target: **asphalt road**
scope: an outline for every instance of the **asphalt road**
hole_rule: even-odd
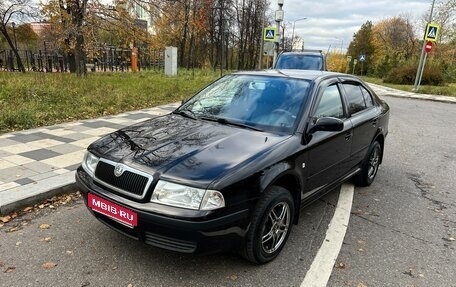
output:
[[[352,214],[342,249],[337,261],[344,264],[346,268],[335,268],[327,286],[456,286],[456,242],[451,240],[456,238],[456,105],[404,99],[386,98],[391,108],[390,124],[384,160],[375,182],[371,187],[355,190]]]
[[[456,237],[456,196],[454,186],[456,182],[456,129],[453,125],[456,118],[456,105],[414,100],[386,98],[391,107],[390,132],[387,141],[384,162],[373,185],[367,188],[356,188],[350,221],[342,248],[327,286],[456,286],[454,275],[456,271],[456,242],[451,240]],[[219,254],[207,256],[183,255],[160,250],[129,239],[104,226],[92,217],[79,199],[53,209],[46,207],[28,213],[12,220],[0,228],[0,286],[244,286],[300,286],[324,238],[338,199],[336,190],[304,210],[299,225],[294,226],[288,242],[281,255],[272,263],[262,266],[253,266],[234,254]]]

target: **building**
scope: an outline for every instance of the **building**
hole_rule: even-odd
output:
[[[38,35],[39,38],[44,37],[45,32],[50,30],[52,28],[52,24],[48,22],[42,21],[38,22],[33,22],[29,23],[31,28],[32,29],[34,33]]]

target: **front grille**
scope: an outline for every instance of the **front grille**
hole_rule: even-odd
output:
[[[130,167],[124,166],[124,172],[120,176],[116,176],[114,173],[116,163],[104,159],[100,159],[97,165],[95,172],[95,180],[101,184],[114,191],[140,199],[144,197],[145,193],[153,180],[152,176],[136,170]]]

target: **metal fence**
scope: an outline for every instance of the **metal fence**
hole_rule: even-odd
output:
[[[27,50],[18,50],[19,54],[25,69],[28,71],[49,72],[70,72],[70,58],[65,54],[58,51],[39,50],[35,51]],[[86,65],[88,71],[97,72],[126,72],[131,71],[131,49],[125,49],[113,47],[103,47],[96,50],[95,57],[87,58]],[[164,50],[150,49],[139,49],[138,69],[150,69],[159,70],[164,69]],[[7,71],[18,71],[18,66],[14,52],[11,50],[0,50],[0,70]]]

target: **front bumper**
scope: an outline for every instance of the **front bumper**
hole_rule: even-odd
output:
[[[111,228],[131,238],[142,241],[150,245],[164,249],[185,253],[209,253],[237,248],[242,242],[250,222],[250,211],[247,209],[242,209],[229,214],[215,217],[207,216],[203,218],[181,218],[174,216],[169,216],[141,209],[141,203],[123,198],[105,191],[93,184],[92,180],[82,168],[79,168],[76,173],[76,182],[83,196],[86,205],[92,214],[99,220]],[[121,206],[126,207],[137,214],[137,225],[133,228],[124,225],[103,214],[93,211],[88,205],[87,198],[90,193]],[[150,203],[142,203],[146,205]]]

